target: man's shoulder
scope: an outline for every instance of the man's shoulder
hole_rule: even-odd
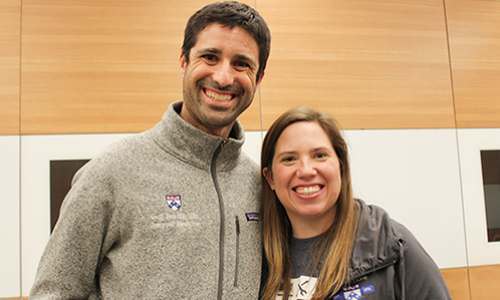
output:
[[[260,167],[258,163],[247,154],[243,152],[242,152],[239,157],[239,161],[238,163],[239,169],[243,171],[247,176],[256,177],[260,177]]]
[[[114,165],[119,164],[129,163],[138,157],[139,154],[147,151],[148,146],[148,142],[143,133],[133,134],[122,138],[112,143],[106,147],[99,153],[92,158],[88,164],[92,165],[92,169],[110,169]]]

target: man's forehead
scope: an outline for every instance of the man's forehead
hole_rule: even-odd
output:
[[[201,32],[199,32],[191,52],[200,53],[207,53],[222,54],[229,49],[233,52],[234,58],[239,59],[250,60],[256,65],[258,61],[259,53],[259,48],[254,37],[243,28],[239,26],[228,27],[218,23],[211,23],[204,28]],[[221,36],[224,40],[220,40]]]
[[[208,24],[197,34],[196,39],[197,40],[199,39],[200,35],[202,35],[208,31],[221,31],[234,32],[239,34],[237,35],[244,35],[250,38],[257,45],[257,41],[251,32],[240,26],[236,25],[235,26],[225,25],[217,22],[213,22]]]

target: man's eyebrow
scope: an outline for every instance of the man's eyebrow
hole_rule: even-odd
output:
[[[208,53],[206,52],[210,53],[219,54],[223,52],[219,49],[215,48],[203,48],[196,51],[197,54]]]

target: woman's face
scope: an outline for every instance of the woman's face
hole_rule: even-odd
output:
[[[328,137],[323,129],[318,123],[302,121],[289,125],[281,134],[276,144],[272,165],[272,173],[266,168],[262,169],[271,188],[276,194],[286,211],[292,225],[293,233],[296,238],[307,238],[321,234],[333,223],[334,213],[341,188],[341,177],[339,160]]]

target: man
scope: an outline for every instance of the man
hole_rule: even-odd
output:
[[[265,22],[257,12],[246,5],[234,2],[210,4],[194,14],[187,24],[180,62],[183,83],[184,101],[172,103],[160,123],[150,130],[114,144],[92,160],[75,175],[72,188],[64,200],[58,222],[43,254],[29,299],[257,299],[261,272],[261,252],[259,212],[260,183],[258,166],[240,150],[244,140],[243,128],[236,119],[251,103],[255,92],[262,79],[270,47],[270,33]]]

